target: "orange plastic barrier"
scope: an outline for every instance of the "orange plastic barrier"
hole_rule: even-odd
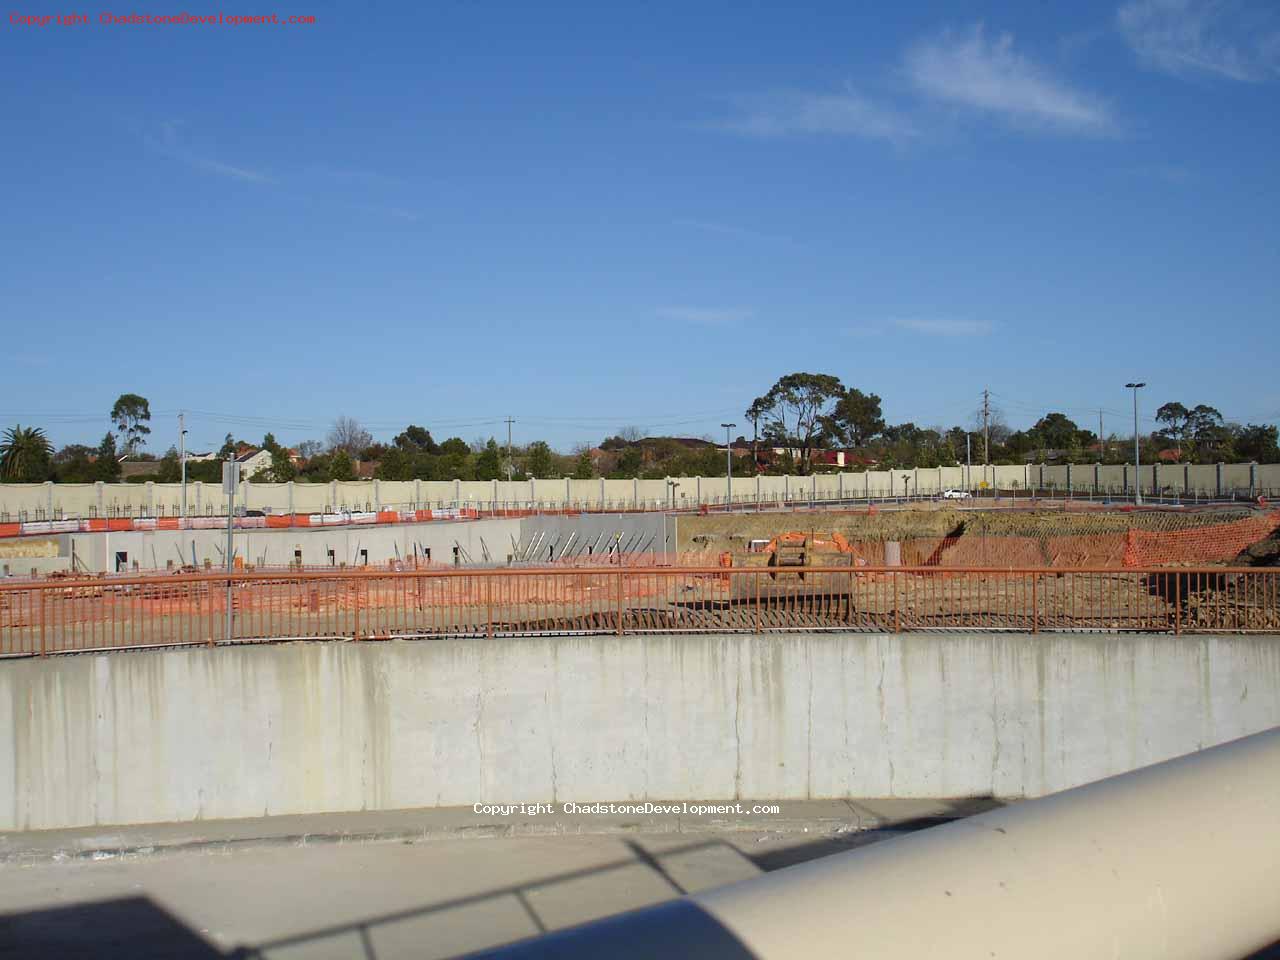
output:
[[[111,518],[106,521],[106,530],[111,531],[128,531],[133,529],[133,523],[132,519],[126,518]]]
[[[175,517],[161,517],[157,519],[156,528],[160,530],[177,530],[181,529],[181,523],[179,518]]]
[[[265,518],[267,528],[288,528],[292,526],[294,518],[290,515],[269,515]]]
[[[376,515],[376,523],[397,523],[400,519],[400,514],[396,511],[379,511]]]
[[[21,527],[21,523],[2,523],[0,526],[0,537],[15,537],[20,535]]]

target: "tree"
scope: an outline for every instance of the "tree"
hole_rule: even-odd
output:
[[[177,449],[171,446],[158,463],[156,475],[156,481],[166,483],[175,483],[181,481],[181,465]]]
[[[856,388],[849,388],[839,399],[825,425],[830,436],[836,440],[854,447],[862,447],[885,428],[885,422],[882,415],[881,398],[873,393],[865,394]]]
[[[95,451],[90,447],[80,444],[71,444],[63,447],[51,458],[55,481],[66,483],[88,483],[95,479],[95,464],[91,461]]]
[[[541,479],[554,478],[555,474],[554,458],[551,450],[547,443],[539,440],[530,444],[526,451],[525,466],[525,472],[531,477]]]
[[[380,460],[374,474],[378,479],[391,480],[414,480],[415,452],[400,445],[395,445],[388,449],[384,456]]]
[[[768,421],[766,436],[790,446],[799,447],[801,461],[800,468],[803,473],[809,472],[811,450],[815,447],[824,423],[830,415],[833,404],[845,395],[845,390],[838,378],[830,375],[798,372],[781,377],[765,396]]]
[[[574,470],[572,475],[573,479],[584,480],[592,479],[595,473],[591,455],[589,450],[584,449],[579,454],[575,464]]]
[[[401,433],[396,436],[393,441],[394,445],[404,450],[434,454],[439,453],[439,447],[432,437],[429,431],[423,427],[411,424]]]
[[[271,465],[264,473],[265,482],[284,483],[292,481],[297,477],[298,471],[290,456],[289,451],[277,444],[267,448],[271,455]]]
[[[501,454],[494,439],[490,437],[475,462],[475,475],[477,480],[491,480],[498,479],[502,474]]]
[[[1234,446],[1236,454],[1243,459],[1264,464],[1280,463],[1280,446],[1277,426],[1248,424],[1236,431]]]
[[[357,457],[363,451],[373,443],[372,435],[360,425],[359,421],[347,416],[340,416],[335,421],[328,434],[327,439],[330,452],[342,451],[348,454],[349,458]]]
[[[112,433],[108,432],[104,437],[96,452],[94,479],[98,481],[109,482],[115,482],[119,481],[122,471],[120,466],[115,437]]]
[[[1078,444],[1080,431],[1079,426],[1064,414],[1059,412],[1051,412],[1036,422],[1032,429],[1039,437],[1039,447],[1064,450]]]
[[[1178,402],[1170,402],[1162,405],[1156,412],[1156,420],[1164,425],[1162,429],[1157,431],[1155,435],[1176,445],[1180,455],[1184,452],[1184,443],[1188,435],[1190,412],[1186,406]]]
[[[1191,410],[1186,419],[1186,430],[1194,447],[1196,459],[1202,462],[1213,462],[1219,459],[1229,459],[1229,454],[1225,451],[1229,445],[1230,435],[1226,430],[1222,415],[1217,409],[1201,403]]]
[[[146,424],[151,418],[148,401],[140,395],[129,393],[120,396],[112,407],[111,418],[124,439],[126,453],[132,455],[137,452],[137,448],[145,443],[145,438],[152,431]]]
[[[218,452],[218,458],[221,460],[233,459],[236,455],[239,445],[239,441],[235,440],[231,433],[227,433],[224,438],[224,442]]]
[[[752,459],[753,469],[758,471],[759,460],[758,453],[758,445],[760,433],[760,422],[766,418],[771,405],[767,397],[763,396],[755,398],[744,413],[746,420],[750,422],[753,428],[752,447]]]
[[[324,445],[321,441],[315,440],[305,440],[298,444],[297,449],[302,460],[307,461],[323,453],[324,451]]]
[[[8,482],[31,483],[42,482],[52,477],[52,446],[41,428],[26,428],[16,425],[4,432],[0,445],[0,478]]]
[[[333,452],[329,460],[328,469],[328,479],[348,481],[355,478],[354,464],[350,455],[345,449],[339,448]]]

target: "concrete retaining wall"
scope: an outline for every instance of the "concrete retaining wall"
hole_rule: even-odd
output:
[[[357,481],[275,484],[244,481],[237,494],[237,506],[276,512],[319,512],[330,509],[373,510],[382,507],[539,507],[553,510],[568,506],[610,510],[655,509],[671,504],[683,507],[726,502],[724,476],[712,478],[682,477],[670,488],[667,480],[580,480],[553,479],[526,481]],[[1067,466],[1034,465],[951,467],[783,477],[734,478],[733,502],[824,500],[940,493],[943,489],[988,486],[1009,490],[1040,486],[1117,495],[1133,488],[1134,472],[1132,466],[1082,464]],[[87,517],[177,515],[183,494],[179,483],[61,484],[0,484],[0,522]],[[1208,497],[1250,492],[1275,494],[1280,488],[1280,464],[1180,465],[1143,465],[1138,480],[1145,494],[1189,492]],[[188,483],[187,508],[188,515],[225,515],[226,501],[219,484]]]
[[[1275,638],[1050,635],[823,635],[552,638],[522,640],[296,644],[38,659],[2,664],[0,677],[0,830],[513,801],[660,799],[1017,796],[1045,794],[1280,724],[1280,647]]]

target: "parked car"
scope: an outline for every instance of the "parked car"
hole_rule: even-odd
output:
[[[972,497],[971,493],[965,490],[949,489],[942,492],[942,499],[967,499]]]

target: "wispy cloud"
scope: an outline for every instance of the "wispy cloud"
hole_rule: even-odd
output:
[[[731,98],[737,114],[716,125],[721,129],[751,137],[770,138],[801,135],[851,136],[865,139],[902,143],[918,137],[919,132],[909,119],[897,109],[875,101],[851,89],[839,92],[780,91],[766,94],[744,95]]]
[[[892,323],[901,330],[937,336],[962,337],[986,336],[992,332],[992,325],[989,321],[952,319],[925,318],[897,318]]]
[[[179,161],[197,170],[242,182],[263,183],[275,182],[270,176],[260,171],[223,162],[197,152],[181,140],[178,130],[178,125],[174,123],[164,123],[159,137],[147,137],[146,141],[149,146],[166,156]]]
[[[1142,63],[1151,68],[1172,74],[1207,73],[1239,81],[1259,82],[1280,76],[1280,19],[1274,11],[1214,0],[1129,0],[1118,9],[1116,20],[1119,29]]]
[[[735,307],[664,306],[657,309],[656,313],[659,318],[670,321],[702,325],[722,325],[738,323],[751,319],[755,312],[749,308]]]
[[[947,31],[912,46],[904,56],[904,71],[915,89],[928,97],[1004,118],[1023,125],[1031,125],[1066,133],[1097,135],[1113,132],[1115,123],[1106,105],[1093,95],[1074,88],[1014,49],[1014,37],[1006,32],[989,39],[982,23],[962,31]]]

